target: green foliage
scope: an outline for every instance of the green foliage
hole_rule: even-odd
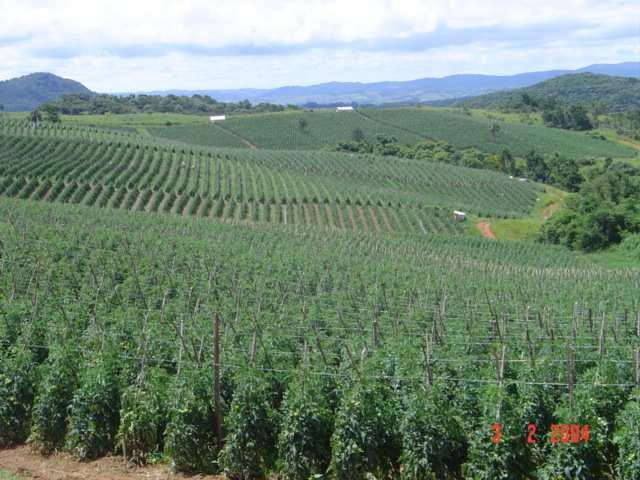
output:
[[[69,408],[69,421],[66,446],[78,460],[89,460],[94,459],[113,451],[119,422],[120,398],[118,381],[114,368],[114,360],[106,357],[91,362],[82,373],[79,386],[74,395]]]
[[[332,396],[336,387],[330,377],[310,375],[303,368],[298,377],[290,383],[282,404],[282,413],[278,442],[278,449],[280,461],[279,470],[283,478],[291,480],[306,480],[316,475],[324,474],[328,467],[331,456],[330,440],[333,429],[334,416]]]
[[[561,104],[556,103],[544,109],[542,113],[543,121],[546,126],[580,131],[593,129],[593,125],[587,114],[586,108],[582,105],[572,105],[568,107]]]
[[[175,470],[188,472],[217,472],[217,449],[213,426],[214,420],[211,386],[211,375],[206,370],[188,369],[175,378],[170,394],[172,401],[168,414],[168,422],[165,435],[165,452]]]
[[[163,437],[167,422],[167,405],[169,401],[167,387],[170,382],[169,376],[162,370],[154,368],[148,372],[133,385],[124,390],[121,399],[120,421],[117,436],[118,441],[126,458],[140,464],[146,463],[155,456],[160,455],[163,450]]]
[[[68,417],[68,408],[72,401],[77,385],[79,352],[72,346],[59,346],[52,349],[46,362],[42,366],[41,381],[38,385],[33,411],[31,438],[42,453],[49,453],[63,445],[67,433]]]
[[[268,471],[275,466],[276,452],[274,448],[277,438],[278,415],[273,405],[275,399],[273,386],[268,383],[269,377],[249,369],[238,381],[237,385],[229,411],[224,421],[226,434],[224,447],[220,454],[220,465],[229,479],[247,480],[267,477]]]
[[[31,414],[37,381],[37,369],[31,352],[27,349],[17,345],[11,347],[5,352],[0,354],[0,447],[8,447],[24,442],[28,437],[31,419]]]
[[[567,191],[572,192],[578,191],[583,180],[582,176],[580,172],[580,168],[576,161],[557,154],[547,160],[546,163],[549,170],[549,179],[551,183]]]
[[[82,93],[65,95],[60,100],[47,104],[47,108],[51,108],[60,113],[69,115],[92,114],[109,114],[146,113],[158,112],[167,113],[220,114],[257,112],[277,112],[293,107],[262,103],[253,106],[246,100],[235,103],[229,103],[219,102],[207,95],[178,96],[174,95],[132,95],[122,96],[103,94],[90,94]]]
[[[4,198],[0,204],[0,240],[3,273],[0,277],[0,344],[4,361],[22,344],[38,362],[51,352],[41,370],[45,378],[27,383],[44,388],[54,382],[52,364],[60,346],[73,345],[81,387],[74,392],[68,437],[85,450],[120,451],[125,435],[127,456],[136,450],[153,462],[160,445],[176,467],[194,472],[220,471],[213,427],[211,361],[211,315],[220,313],[223,419],[234,475],[325,475],[345,478],[427,476],[435,470],[454,471],[463,463],[470,478],[532,477],[543,471],[547,457],[557,467],[585,464],[590,454],[608,474],[620,454],[612,442],[614,420],[627,401],[624,389],[609,385],[632,382],[630,347],[634,344],[637,269],[600,268],[562,247],[515,242],[490,242],[481,238],[428,235],[389,235],[276,225],[234,225],[183,216],[155,215]],[[523,429],[529,421],[543,426],[559,420],[584,423],[593,420],[582,412],[589,411],[606,422],[606,440],[587,452],[564,459],[546,449],[523,445]],[[574,400],[592,398],[573,417],[550,414],[567,388],[536,384],[565,382],[565,344],[574,334],[580,349],[576,361]],[[431,357],[435,387],[442,395],[419,397],[414,386],[425,377],[422,346],[425,331],[437,333]],[[495,388],[490,351],[498,331],[508,344],[504,391]],[[603,358],[597,376],[588,368],[598,363],[598,321],[604,311],[606,319]],[[505,443],[494,449],[490,441],[498,399]],[[351,160],[366,173],[367,160],[354,156],[325,168],[345,168]],[[290,169],[320,166],[329,156],[319,155],[313,163],[291,164]],[[169,409],[165,439],[159,439],[163,406]],[[302,340],[311,351],[311,362],[302,361]],[[481,179],[496,178],[490,171],[468,171]],[[431,173],[442,175],[453,167],[435,164]],[[446,185],[468,180],[452,176],[439,180]],[[258,211],[261,216],[274,204],[267,198]],[[110,423],[108,405],[122,418]],[[256,369],[241,371],[250,356]],[[27,137],[10,139],[32,148]],[[618,188],[596,190],[616,197]],[[335,393],[330,385],[333,378],[343,388]],[[0,363],[3,377],[12,360]],[[303,364],[309,375],[295,378]],[[58,142],[59,149],[82,146]],[[522,367],[534,357],[536,368]],[[112,434],[121,426],[115,447]],[[323,201],[323,192],[308,191]],[[406,168],[406,177],[420,172]],[[325,436],[333,436],[328,450]],[[459,424],[464,438],[455,435]],[[468,444],[467,454],[457,448]],[[165,398],[164,385],[172,385]]]
[[[437,385],[427,392],[420,390],[413,393],[405,400],[400,428],[402,439],[402,453],[400,458],[401,468],[401,478],[407,480],[452,478],[460,475],[462,461],[466,455],[466,443],[464,431],[451,405],[444,385]]]
[[[609,163],[604,170],[597,170],[581,187],[580,194],[569,197],[566,202],[567,208],[544,224],[540,234],[541,241],[551,243],[559,243],[571,248],[589,251],[601,249],[618,243],[626,236],[640,233],[640,212],[637,207],[640,196],[640,176],[638,170],[626,165]]]
[[[339,479],[363,478],[367,475],[373,475],[379,478],[397,470],[401,447],[397,402],[393,391],[379,380],[363,379],[346,386],[346,391],[344,391],[336,414],[335,429],[331,438],[332,454],[331,472]]]
[[[479,394],[480,415],[475,421],[471,431],[468,436],[469,448],[466,462],[463,466],[463,473],[466,478],[477,480],[489,480],[498,479],[509,480],[522,478],[527,470],[530,452],[522,437],[522,424],[519,410],[518,400],[515,388],[509,385],[502,387],[490,384],[482,388]],[[501,439],[496,445],[492,442],[495,432],[490,426],[497,422],[501,427]],[[499,409],[500,416],[496,417]]]
[[[488,108],[508,111],[529,112],[541,110],[547,105],[557,99],[568,105],[585,104],[593,104],[598,101],[598,109],[605,112],[620,111],[627,109],[632,106],[640,107],[640,81],[636,78],[620,77],[587,73],[577,73],[564,75],[544,81],[528,87],[478,96],[456,102],[455,106],[464,106],[474,108]]]
[[[613,441],[618,450],[618,454],[616,462],[616,472],[620,478],[627,480],[640,480],[640,396],[637,390],[632,395],[621,411],[617,414],[615,431]]]

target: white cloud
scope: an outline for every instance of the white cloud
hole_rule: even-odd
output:
[[[628,52],[638,53],[640,5],[634,0],[483,0],[217,0],[104,0],[0,0],[0,76],[5,78],[34,71],[51,70],[86,82],[91,88],[108,91],[177,88],[220,88],[305,83],[330,80],[362,80],[402,79],[474,71],[486,73],[512,73],[516,70],[579,66],[596,61],[624,61]]]

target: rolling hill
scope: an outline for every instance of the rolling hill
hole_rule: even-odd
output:
[[[324,109],[320,110],[231,116],[223,124],[209,125],[205,117],[166,115],[111,116],[103,118],[96,116],[66,116],[62,122],[79,124],[91,122],[98,126],[115,128],[127,121],[127,125],[136,125],[136,120],[154,122],[147,126],[137,126],[146,133],[164,141],[178,141],[183,143],[207,146],[251,148],[281,150],[316,150],[351,141],[355,130],[359,129],[367,140],[373,140],[379,135],[394,136],[400,143],[409,145],[426,140],[444,141],[459,149],[474,147],[487,153],[498,153],[507,147],[514,155],[523,156],[533,149],[544,154],[558,153],[570,157],[633,157],[634,149],[606,140],[591,137],[587,134],[522,123],[513,123],[466,115],[451,110],[423,107],[405,108],[366,108],[347,113]],[[501,126],[498,135],[491,134],[491,126],[496,123]],[[174,124],[170,126],[163,125],[162,118],[171,118]]]
[[[33,73],[25,76],[4,81],[0,81],[0,105],[3,105],[6,111],[28,111],[34,109],[43,103],[57,100],[66,94],[78,93],[91,94],[92,92],[82,84],[73,80],[62,78],[50,73]]]
[[[579,73],[560,76],[528,87],[502,92],[496,92],[451,102],[451,105],[472,108],[504,109],[508,110],[516,108],[521,102],[524,94],[534,99],[553,98],[568,104],[599,102],[606,111],[621,111],[628,108],[640,106],[640,79],[588,73]]]
[[[182,95],[205,94],[213,97],[220,101],[238,101],[247,99],[253,103],[261,102],[303,105],[309,103],[327,104],[356,102],[360,104],[413,103],[472,96],[492,92],[524,87],[570,73],[590,72],[600,74],[634,77],[640,77],[640,62],[625,62],[618,64],[601,64],[591,65],[574,71],[568,70],[554,70],[503,76],[470,74],[454,75],[438,78],[425,78],[408,81],[388,81],[371,83],[349,82],[332,82],[307,86],[287,86],[271,89],[246,89],[224,90],[207,89],[199,90],[173,90],[149,92],[149,93]]]

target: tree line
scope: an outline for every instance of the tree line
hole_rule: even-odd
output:
[[[94,114],[161,113],[212,114],[279,112],[289,109],[299,109],[292,104],[286,106],[267,103],[252,104],[247,100],[236,102],[220,102],[207,95],[178,96],[174,95],[129,95],[123,96],[104,94],[72,94],[63,96],[60,100],[42,105],[38,110],[69,115]]]

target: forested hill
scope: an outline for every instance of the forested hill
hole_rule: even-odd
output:
[[[538,83],[529,87],[471,97],[452,102],[452,105],[471,108],[483,108],[521,111],[526,110],[534,110],[546,101],[555,100],[571,105],[589,103],[599,103],[603,111],[610,112],[622,111],[632,107],[640,107],[640,79],[585,73],[565,75]]]
[[[28,111],[36,108],[43,103],[53,101],[60,99],[63,95],[76,93],[80,94],[91,95],[92,91],[80,83],[73,80],[62,78],[50,73],[34,73],[25,76],[8,80],[0,81],[0,103],[6,111]]]

